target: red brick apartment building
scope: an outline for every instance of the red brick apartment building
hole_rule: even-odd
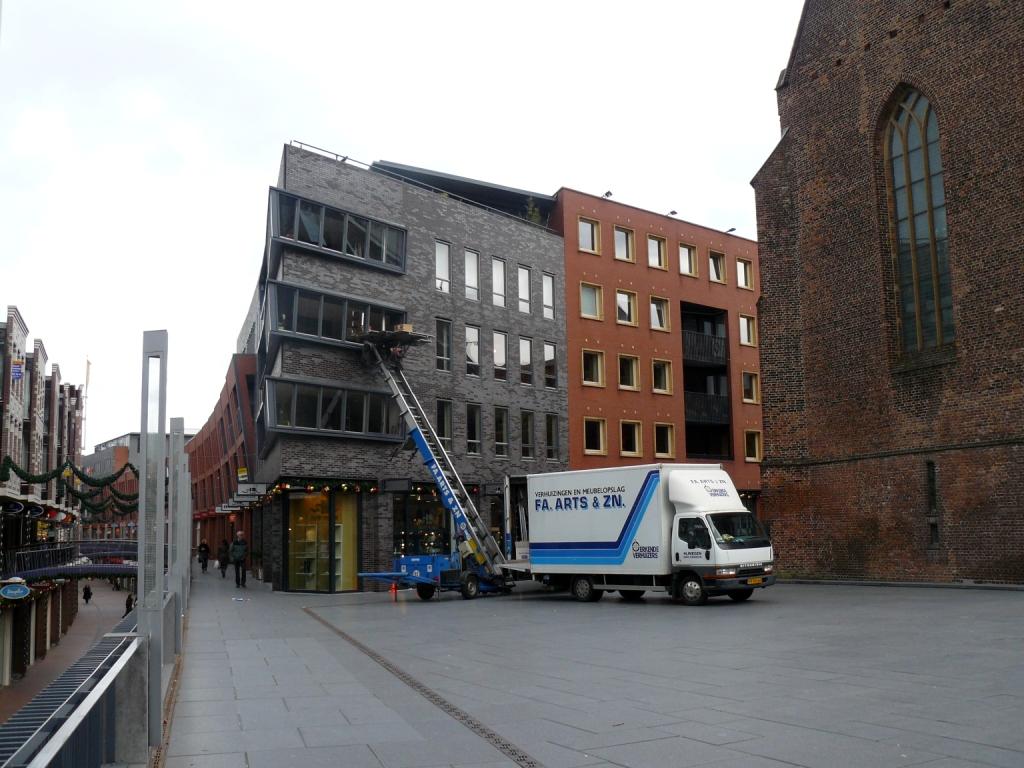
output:
[[[1024,226],[1020,212],[1024,186],[1024,3],[1006,0],[807,0],[788,63],[776,88],[783,137],[753,180],[763,261],[761,318],[766,458],[762,510],[771,522],[779,569],[787,575],[941,581],[1024,582]]]
[[[114,474],[130,463],[138,465],[139,432],[122,435],[94,446],[93,453],[82,457],[82,468],[89,476],[104,477]],[[82,527],[83,538],[135,538],[137,534],[138,511],[120,514],[115,504],[111,506],[102,513],[91,515]],[[113,483],[112,488],[123,495],[138,493],[138,477],[130,471],[126,471]],[[112,496],[109,488],[104,488],[101,494],[95,501],[100,504]]]
[[[550,225],[564,236],[568,372],[569,462],[574,469],[651,462],[721,462],[751,505],[760,486],[761,420],[757,306],[760,288],[757,244],[750,240],[563,187],[557,194]]]
[[[250,552],[258,552],[252,526],[252,514],[247,508],[225,511],[218,511],[235,496],[239,482],[252,482],[256,470],[255,441],[251,402],[255,382],[256,356],[249,354],[234,354],[228,367],[224,386],[208,420],[195,436],[186,443],[192,485],[193,517],[196,528],[193,538],[193,547],[204,537],[215,554],[218,543],[223,539],[231,540],[238,529],[244,531],[250,543]]]

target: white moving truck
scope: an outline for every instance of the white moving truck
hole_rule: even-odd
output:
[[[624,600],[638,600],[646,591],[665,592],[689,605],[703,604],[711,596],[726,595],[737,601],[747,600],[755,590],[774,584],[772,545],[759,522],[745,509],[729,476],[719,465],[656,464],[528,475],[525,500],[528,541],[517,542],[518,559],[503,566],[557,586],[567,586],[579,601],[596,601],[607,591],[618,590]]]

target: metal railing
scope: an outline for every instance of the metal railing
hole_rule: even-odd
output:
[[[43,542],[5,551],[0,568],[0,576],[5,578],[16,575],[29,575],[38,576],[44,573],[74,566],[112,562],[136,561],[138,557],[138,541],[134,539],[87,539],[59,542]]]
[[[136,625],[133,611],[84,655],[0,727],[0,768],[97,768],[116,759],[116,721],[117,707],[115,682],[142,644],[132,633]]]
[[[730,423],[730,408],[729,397],[722,395],[716,395],[688,391],[684,393],[685,403],[685,421],[689,423],[722,425]]]
[[[723,365],[727,362],[728,354],[728,342],[727,338],[694,331],[684,331],[684,363],[699,363]]]

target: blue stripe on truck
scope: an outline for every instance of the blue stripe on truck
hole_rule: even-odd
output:
[[[622,564],[628,553],[632,542],[660,482],[660,470],[652,470],[647,475],[619,534],[616,540],[604,542],[539,542],[530,544],[530,559],[532,563],[553,564]]]

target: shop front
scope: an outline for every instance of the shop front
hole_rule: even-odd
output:
[[[289,591],[324,592],[344,592],[358,589],[359,527],[359,494],[352,492],[293,492],[288,494],[286,508],[285,567],[285,589]]]

